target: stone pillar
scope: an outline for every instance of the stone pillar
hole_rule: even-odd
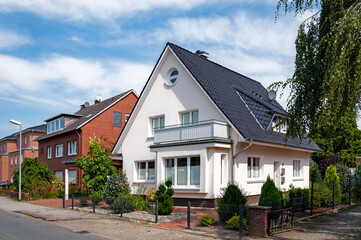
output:
[[[69,198],[69,178],[68,169],[65,169],[65,200],[68,200]]]
[[[250,205],[249,210],[249,211],[248,232],[249,236],[255,237],[259,237],[264,238],[268,236],[267,232],[268,224],[268,214],[271,209],[271,207],[259,206],[251,206]]]

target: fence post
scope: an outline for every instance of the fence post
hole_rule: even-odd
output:
[[[31,200],[30,193],[30,189],[28,195],[28,200],[30,201]]]
[[[120,217],[123,217],[123,198],[121,198],[121,206],[120,213]]]
[[[156,199],[155,204],[155,222],[157,225],[158,221],[158,199]]]
[[[281,202],[281,209],[283,210],[284,208],[284,199],[282,199]],[[283,222],[284,213],[282,210],[281,219],[281,224],[282,226]]]
[[[63,208],[65,208],[65,192],[63,195]]]
[[[243,207],[242,203],[239,207],[239,236],[242,237],[243,223]]]
[[[351,188],[352,188],[351,184],[352,184],[351,180],[351,176],[349,176],[349,205],[351,205]]]
[[[93,197],[93,213],[95,213],[95,194]]]
[[[333,182],[333,194],[332,205],[332,209],[334,209],[335,203],[335,182]]]
[[[191,207],[191,203],[192,202],[188,201],[187,206],[187,229],[188,229],[192,228],[190,226],[190,216],[191,212],[190,207]]]
[[[311,201],[310,212],[310,216],[314,215],[313,214],[313,205],[314,191],[314,182],[311,182]]]
[[[72,194],[72,211],[74,208],[74,194]]]

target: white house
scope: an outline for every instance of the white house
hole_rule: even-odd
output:
[[[190,199],[202,205],[213,203],[220,193],[221,188],[225,187],[230,180],[238,183],[247,193],[251,202],[256,200],[268,175],[272,178],[280,189],[287,190],[291,184],[297,187],[309,187],[309,157],[311,152],[320,151],[320,149],[313,141],[296,139],[284,140],[287,123],[280,127],[276,124],[283,119],[287,112],[275,101],[271,99],[263,86],[258,82],[211,61],[201,54],[196,54],[170,43],[167,43],[143,90],[135,107],[113,150],[113,154],[121,154],[123,159],[123,167],[136,194],[147,185],[154,188],[169,178],[173,180],[175,192],[174,199],[178,205]]]

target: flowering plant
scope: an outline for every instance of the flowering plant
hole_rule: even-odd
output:
[[[125,193],[129,193],[130,189],[128,179],[125,174],[121,171],[119,171],[109,176],[105,184],[104,195],[104,199],[106,203],[111,204],[112,204],[115,199],[119,196]]]

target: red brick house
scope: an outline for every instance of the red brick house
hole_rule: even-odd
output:
[[[69,181],[75,183],[77,188],[80,186],[80,178],[82,174],[80,170],[75,163],[76,159],[83,155],[87,155],[89,138],[95,136],[105,139],[110,143],[110,148],[112,148],[124,126],[139,96],[132,90],[123,93],[102,101],[99,95],[92,106],[88,102],[84,103],[78,111],[73,114],[69,114],[63,113],[45,120],[47,127],[47,132],[38,138],[40,152],[39,155],[39,160],[44,163],[48,164],[50,170],[54,172],[57,177],[63,178],[65,175],[65,169],[68,169]],[[120,158],[113,156],[113,165],[119,168],[121,164]]]
[[[7,181],[12,182],[13,175],[13,171],[17,168],[20,162],[20,156],[19,152],[20,142],[20,136],[19,131],[9,136],[0,139],[0,182],[5,182]],[[28,158],[34,158],[38,157],[38,142],[34,140],[46,132],[46,125],[44,124],[42,125],[36,126],[28,128],[22,131],[22,153],[23,159]]]

